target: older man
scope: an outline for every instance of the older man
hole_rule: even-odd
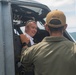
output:
[[[34,35],[37,33],[37,23],[35,21],[31,20],[27,21],[27,23],[25,25],[25,35],[23,34],[20,35],[23,46],[24,46],[29,43],[30,43],[30,46],[34,44],[34,40],[33,42],[34,38],[33,40]]]

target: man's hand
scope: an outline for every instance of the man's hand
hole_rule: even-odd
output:
[[[22,34],[20,34],[21,41],[22,43],[26,42],[27,45],[30,41],[29,37],[28,39],[26,35]]]

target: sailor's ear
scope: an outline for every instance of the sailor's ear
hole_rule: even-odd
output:
[[[49,31],[48,25],[46,24],[44,24],[46,32],[47,31]]]
[[[63,27],[66,29],[67,28],[67,24]]]
[[[67,27],[67,24],[65,24],[64,29],[65,31]]]

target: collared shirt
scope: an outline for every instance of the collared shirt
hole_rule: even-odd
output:
[[[35,44],[34,43],[34,41],[32,40],[34,40],[31,36],[26,33],[25,34],[30,40],[31,45]]]
[[[35,75],[76,75],[76,43],[69,41],[67,38],[63,37],[56,37],[50,36],[52,37],[47,37],[42,40],[43,41],[39,43],[35,45],[34,45],[27,49],[22,53],[22,59],[21,57],[22,64],[26,65],[25,66],[29,63],[29,64],[33,63],[35,67],[34,71],[35,73]]]

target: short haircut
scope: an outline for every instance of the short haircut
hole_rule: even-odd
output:
[[[31,22],[34,22],[36,25],[36,21],[34,20],[28,20],[25,25],[27,25]]]

